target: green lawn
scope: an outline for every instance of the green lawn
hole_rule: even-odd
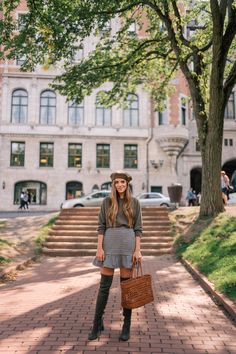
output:
[[[0,221],[0,230],[4,228],[6,224],[6,221]]]
[[[12,244],[6,240],[0,238],[0,251],[1,253],[1,249],[8,247],[11,247]],[[10,263],[11,261],[11,259],[2,255],[0,255],[0,265],[3,264]]]
[[[224,294],[236,302],[236,218],[230,217],[224,213],[213,219],[208,219],[203,228],[199,227],[199,221],[197,220],[191,228],[192,236],[186,240],[186,237],[182,236],[178,237],[175,244],[176,246],[177,254],[187,260],[201,272],[206,275],[211,282],[214,283],[215,289]],[[195,228],[198,232],[194,232]]]
[[[57,215],[53,217],[46,223],[48,224],[43,225],[38,234],[35,238],[34,240],[36,244],[35,254],[40,254],[41,252],[42,244],[45,240],[45,239],[48,234],[49,229],[53,226],[58,216],[59,215]]]

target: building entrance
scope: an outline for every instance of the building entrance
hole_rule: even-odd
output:
[[[202,173],[202,171],[201,167],[196,167],[198,168],[193,168],[190,172],[190,186],[196,193],[197,195],[200,191],[201,192]]]

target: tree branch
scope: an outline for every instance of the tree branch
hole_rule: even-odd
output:
[[[235,61],[227,78],[225,81],[223,89],[226,101],[226,103],[227,103],[231,92],[233,88],[236,83],[236,61]]]
[[[106,15],[119,14],[127,11],[133,8],[134,7],[142,4],[142,1],[136,1],[138,2],[134,2],[123,8],[115,10],[105,11],[99,11],[95,13],[98,15]]]
[[[181,41],[186,47],[191,48],[192,48],[191,44],[190,43],[183,35],[183,28],[181,24],[181,17],[175,0],[171,0],[172,5],[174,10],[175,15],[178,21],[177,22],[177,26],[179,34],[179,37]]]
[[[225,61],[226,61],[229,49],[236,34],[236,9],[231,8],[231,13],[227,27],[223,36],[222,45],[222,50],[224,54]]]

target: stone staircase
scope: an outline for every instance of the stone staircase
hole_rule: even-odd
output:
[[[45,240],[42,250],[43,254],[51,256],[95,256],[97,244],[97,217],[100,208],[94,207],[81,208],[63,209],[60,214]],[[143,225],[142,250],[142,256],[156,256],[171,253],[173,239],[171,235],[171,226],[168,215],[168,209],[164,207],[142,207]]]

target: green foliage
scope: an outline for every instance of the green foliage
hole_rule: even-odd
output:
[[[22,70],[33,70],[38,63],[46,67],[59,65],[63,68],[64,74],[56,79],[53,86],[70,99],[80,101],[94,89],[109,81],[113,82],[113,88],[100,100],[106,105],[111,105],[118,101],[124,101],[128,93],[136,90],[137,85],[142,83],[155,99],[157,108],[163,107],[162,103],[169,91],[168,84],[179,67],[185,68],[186,79],[191,79],[198,87],[207,106],[209,99],[209,77],[212,59],[213,10],[207,0],[195,3],[193,8],[190,1],[184,0],[185,12],[177,1],[164,0],[154,1],[145,0],[141,1],[129,0],[116,1],[102,0],[71,1],[67,0],[41,1],[42,0],[27,1],[28,12],[23,21],[20,31],[16,32],[17,23],[11,12],[19,5],[19,1],[3,2],[3,8],[4,20],[0,22],[2,30],[1,43],[5,45],[5,54],[9,58],[26,57]],[[75,63],[73,59],[76,50],[82,47],[84,42],[90,36],[96,36],[93,49],[87,58]],[[235,60],[233,47],[230,52],[226,64],[228,74]],[[102,31],[111,20],[120,22],[115,31]],[[133,22],[143,33],[142,37],[138,37],[128,29]],[[191,36],[186,36],[187,26],[191,25]],[[225,16],[225,31],[230,20]]]
[[[10,242],[4,239],[0,239],[0,249],[3,248],[7,247],[12,245]]]
[[[1,256],[0,254],[0,266],[2,264],[6,264],[11,262],[11,259],[7,257]]]
[[[6,221],[0,221],[0,230],[4,228],[6,224]]]
[[[236,219],[223,214],[220,214],[208,227],[203,229],[198,233],[196,235],[190,243],[186,241],[182,237],[176,242],[178,254],[189,261],[204,274],[214,283],[216,289],[235,301],[236,301]]]
[[[46,223],[48,224],[43,225],[41,229],[40,229],[38,234],[34,239],[34,241],[36,245],[35,253],[38,254],[42,253],[41,252],[41,248],[44,241],[47,236],[50,229],[54,224],[58,216],[59,215],[57,215],[53,217]]]
[[[217,191],[220,175],[224,112],[231,92],[236,82],[236,0],[219,2],[204,0],[199,1],[185,0],[74,0],[26,0],[28,11],[19,30],[15,18],[12,14],[20,1],[5,1],[2,4],[3,17],[0,21],[1,36],[0,40],[1,56],[8,59],[24,57],[25,62],[21,70],[34,70],[39,63],[44,69],[60,67],[62,74],[56,77],[51,86],[71,100],[81,102],[84,97],[107,82],[111,83],[109,89],[99,96],[99,102],[106,106],[111,106],[115,103],[125,104],[128,94],[136,91],[141,84],[150,94],[154,101],[156,110],[163,110],[165,100],[175,86],[172,80],[177,70],[181,70],[188,84],[194,116],[196,120],[203,164],[201,215],[213,215],[224,210],[220,192],[211,194],[211,201],[207,193],[209,184]],[[76,62],[74,58],[75,52],[84,45],[87,38],[91,39],[92,47],[83,59]],[[130,27],[134,21],[142,34],[138,36],[130,31]],[[204,174],[209,169],[216,171],[206,183]],[[110,20],[116,25],[112,31],[103,30]],[[212,146],[220,146],[213,152]],[[216,126],[216,132],[211,133]],[[214,155],[214,159],[207,151]]]

